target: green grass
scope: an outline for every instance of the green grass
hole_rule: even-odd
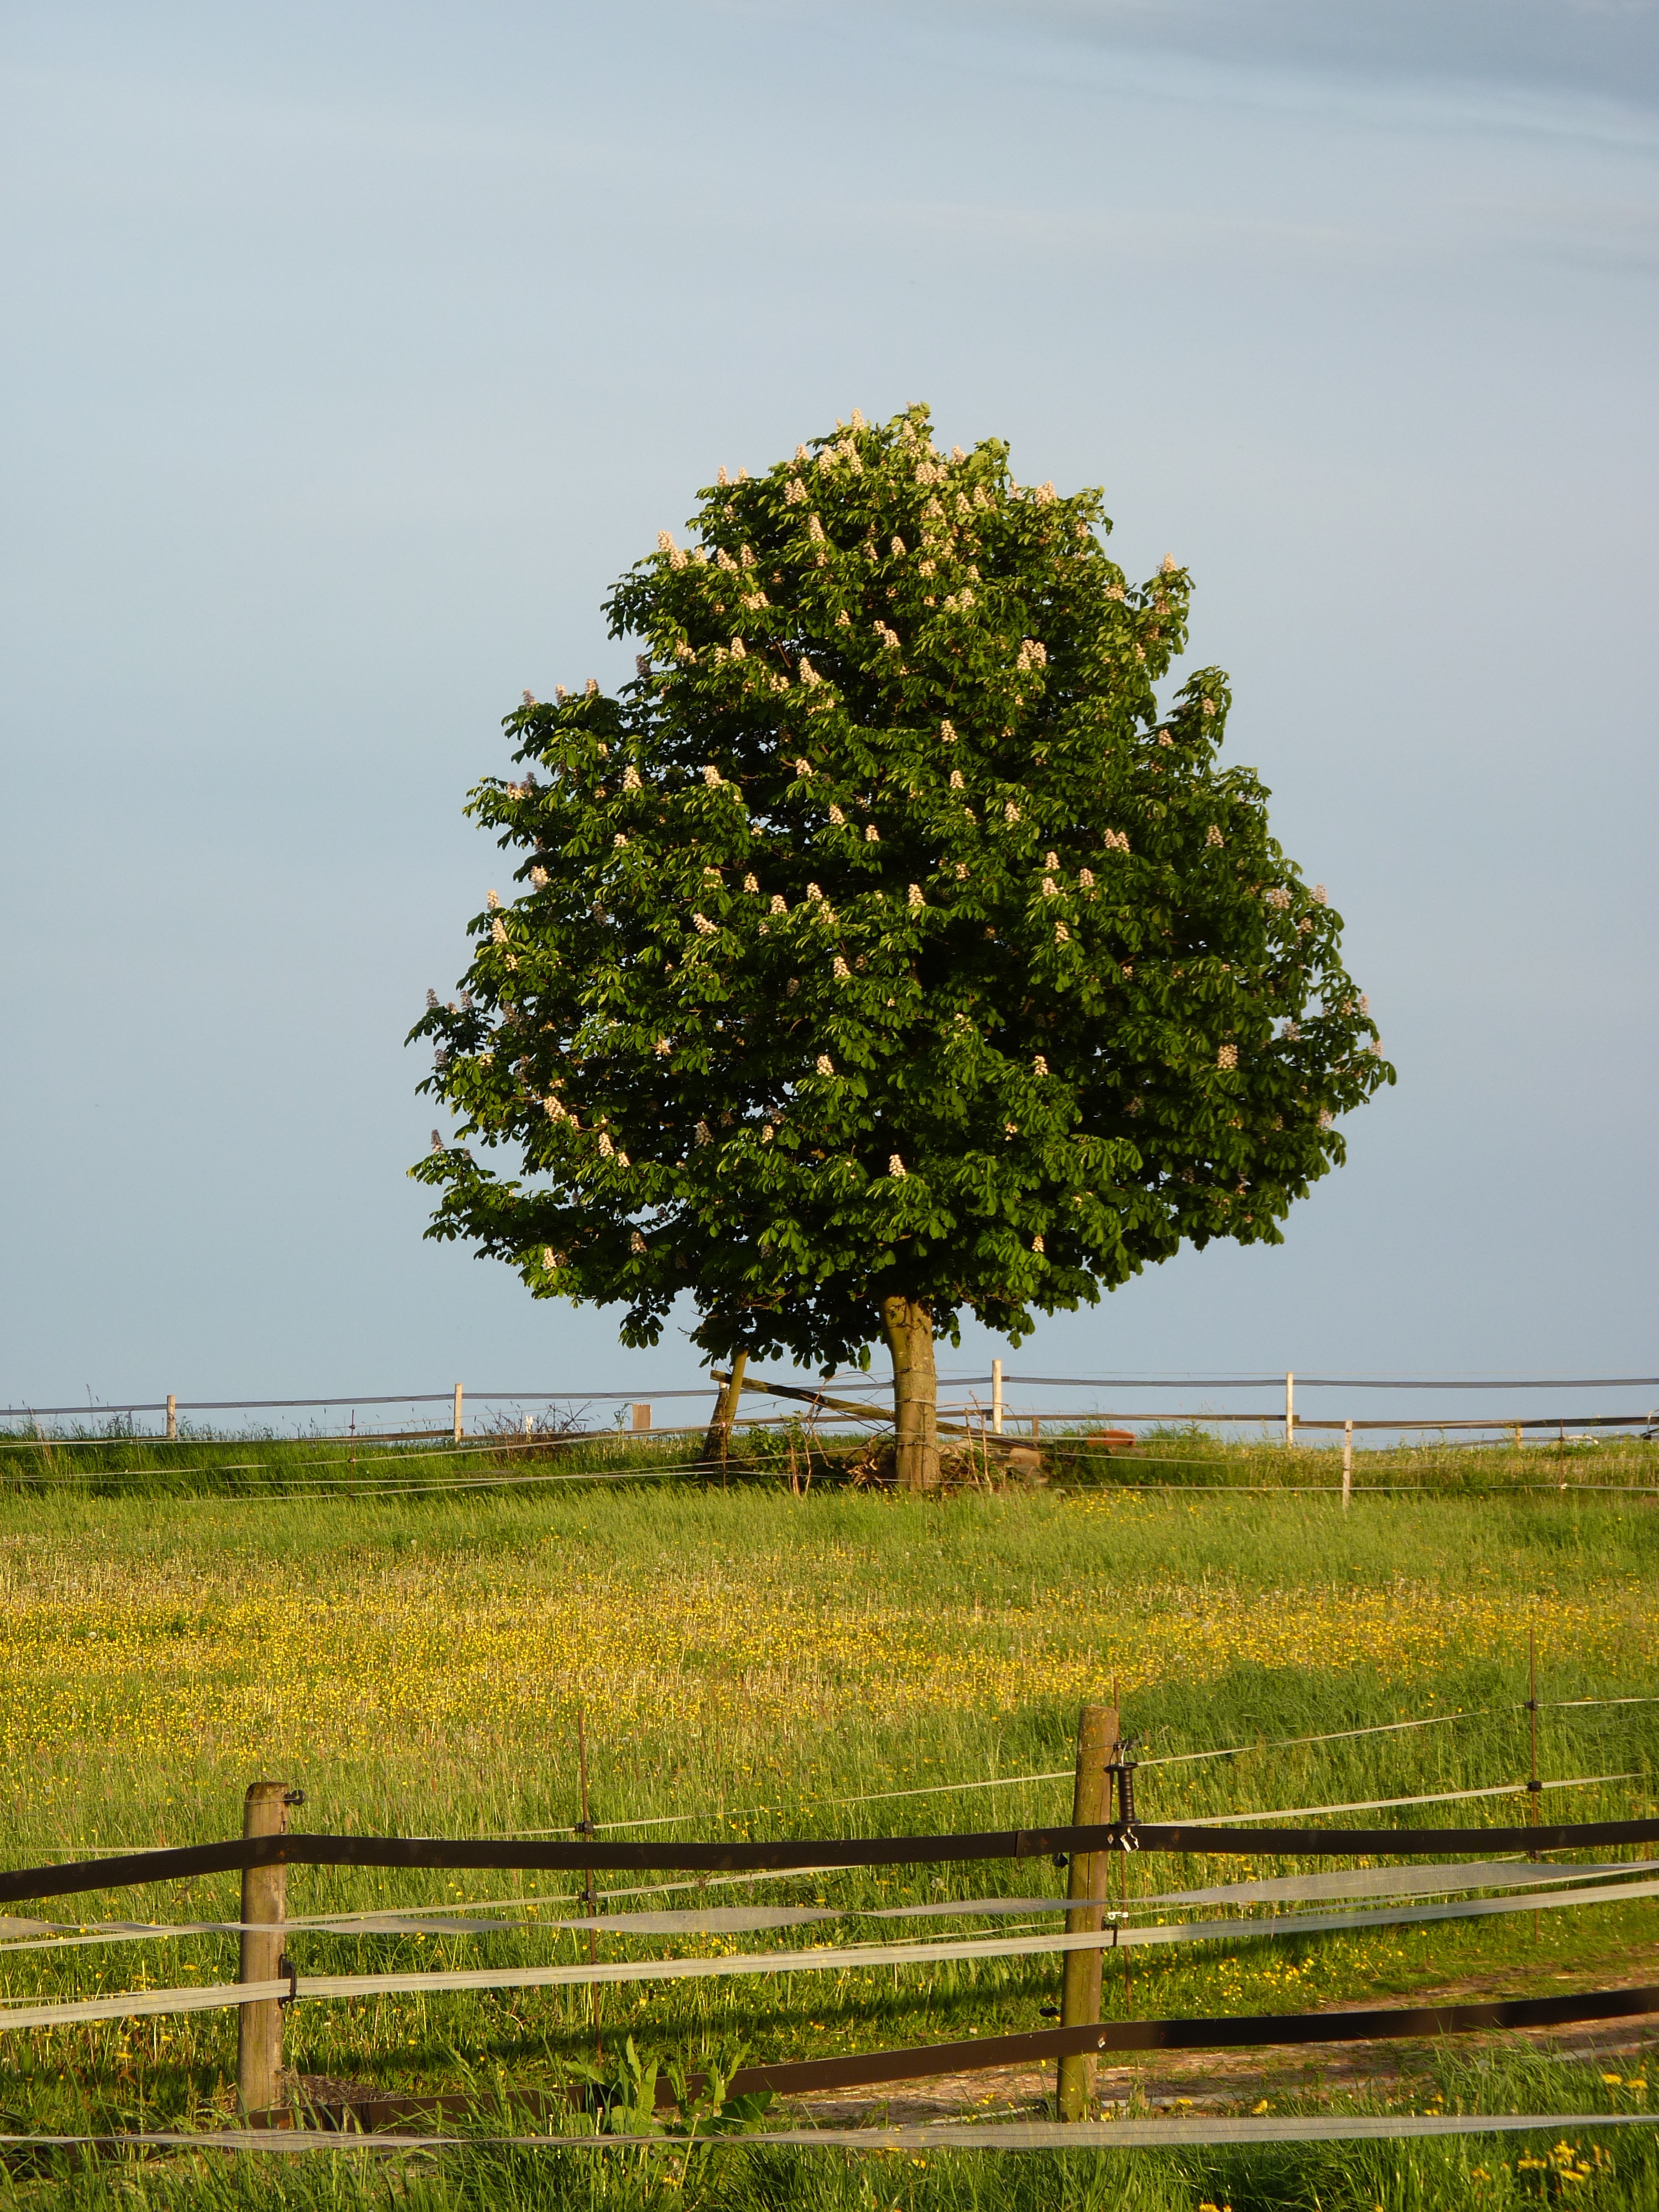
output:
[[[804,1499],[771,1474],[720,1488],[645,1480],[375,1497],[230,1492],[225,1455],[293,1476],[321,1444],[186,1438],[161,1482],[149,1443],[109,1439],[98,1486],[58,1487],[48,1462],[0,1498],[0,1789],[8,1863],[235,1832],[246,1781],[269,1773],[304,1785],[315,1827],[477,1834],[550,1827],[574,1817],[574,1712],[586,1711],[597,1818],[675,1817],[685,1834],[836,1834],[1022,1825],[1066,1816],[1064,1781],[844,1807],[838,1798],[1068,1768],[1078,1704],[1118,1682],[1146,1759],[1233,1745],[1237,1757],[1143,1770],[1142,1819],[1340,1802],[1517,1781],[1527,1772],[1526,1634],[1537,1631],[1546,1699],[1659,1693],[1659,1520],[1649,1504],[1602,1491],[1370,1496],[1345,1516],[1329,1497],[1138,1492],[1114,1486],[923,1502],[847,1491],[823,1468]],[[1469,2142],[1068,2158],[931,2155],[927,2165],[720,2148],[668,2189],[662,2163],[471,2150],[431,2169],[215,2161],[15,2176],[20,2197],[123,2203],[760,2203],[1402,2205],[1537,2202],[1540,2173],[1514,2171],[1516,2143]],[[1516,1993],[1652,1978],[1659,1911],[1639,1903],[1405,1929],[1137,1951],[1131,2002],[1137,2014],[1291,2009],[1477,1980]],[[780,2058],[1040,2026],[1058,1963],[1041,1958],[606,1990],[606,2030],[691,2058],[732,2037]],[[304,2070],[412,2088],[479,2077],[546,2085],[592,2051],[585,1993],[512,1991],[302,2006],[290,2021],[289,2057]],[[205,2121],[222,2112],[235,2029],[227,2013],[13,2037],[0,2101],[13,2130]],[[1546,1777],[1635,1771],[1636,1779],[1546,1797],[1547,1818],[1618,1817],[1656,1809],[1659,1705],[1545,1711],[1540,1765]],[[227,1939],[0,1956],[7,1996],[232,1977]],[[572,1958],[571,1939],[507,1931],[483,1939],[304,1937],[304,1972]],[[996,1863],[765,1885],[757,1894],[856,1905],[1044,1889],[1053,1870]],[[296,1912],[514,1893],[551,1905],[573,1884],[313,1869],[291,1877]],[[1504,2056],[1437,2060],[1445,2092],[1498,2108],[1579,2110],[1607,2094],[1589,2069]],[[75,1912],[234,1917],[234,1882],[83,1899]],[[1548,2186],[1607,2203],[1654,2202],[1653,2153],[1623,2137],[1603,2147],[1619,2175]],[[1129,1869],[1136,1893],[1280,1867],[1139,1859]],[[1429,1730],[1295,1747],[1272,1741],[1460,1710],[1470,1717]],[[1432,1823],[1517,1820],[1522,1800],[1504,1797],[1420,1814]],[[1571,1459],[1599,1477],[1619,1461],[1650,1480],[1650,1455],[1601,1445]],[[1542,1455],[1483,1455],[1486,1476],[1532,1474]],[[661,1462],[665,1444],[578,1445]],[[1234,1449],[1218,1462],[1234,1479],[1260,1456]],[[1108,2011],[1126,2008],[1120,1971],[1108,1967]],[[1294,1454],[1304,1480],[1331,1457]]]
[[[1474,2205],[1508,2212],[1546,2203],[1578,2203],[1623,2212],[1651,2212],[1659,2203],[1659,2144],[1650,2126],[1393,2142],[1060,2154],[943,2151],[865,2153],[723,2144],[700,2150],[543,2151],[479,2141],[445,2154],[377,2157],[341,2151],[291,2160],[210,2154],[136,2160],[33,2154],[0,2191],[17,2203],[244,2212],[244,2208],[393,2205],[422,2212],[646,2212],[681,2204],[696,2212],[1195,2212],[1206,2204],[1235,2211],[1455,2212]],[[1437,2096],[1449,2111],[1593,2112],[1614,2109],[1617,2096],[1580,2068],[1519,2052],[1502,2052],[1474,2063],[1443,2056],[1417,2088],[1419,2111]]]

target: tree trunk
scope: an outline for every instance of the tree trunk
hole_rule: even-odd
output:
[[[936,1489],[942,1481],[937,1430],[937,1385],[931,1310],[927,1305],[899,1297],[884,1298],[881,1310],[883,1330],[892,1358],[896,1445],[896,1480],[901,1487],[919,1491]]]
[[[739,1405],[747,1357],[746,1351],[732,1354],[728,1380],[722,1387],[706,1437],[702,1455],[704,1462],[726,1466],[731,1434]]]

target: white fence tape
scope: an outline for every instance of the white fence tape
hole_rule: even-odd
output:
[[[298,1978],[297,1996],[308,1999],[714,1978],[738,1975],[878,1968],[1162,1943],[1281,1937],[1659,1896],[1659,1881],[1403,1909],[1390,1908],[1330,1914],[1291,1914],[1262,1920],[1166,1924],[1070,1935],[1054,1932],[890,1944],[818,1947],[703,1958]],[[90,2021],[224,2008],[289,1993],[286,1980],[156,1990],[80,2000],[0,2006],[0,2030],[57,2027]]]
[[[1539,1886],[1577,1881],[1608,1880],[1649,1868],[1659,1875],[1659,1859],[1594,1863],[1546,1864],[1514,1858],[1502,1861],[1343,1869],[1297,1876],[1264,1879],[1165,1893],[1129,1905],[1133,1911],[1191,1904],[1267,1902],[1407,1894],[1439,1895],[1474,1889]]]
[[[700,2139],[700,2148],[780,2147],[880,2152],[950,2149],[985,2152],[1170,2148],[1358,2140],[1372,2141],[1546,2133],[1559,2140],[1583,2130],[1659,2124],[1659,2112],[1601,2112],[1465,2115],[1372,2114],[1127,2119],[1066,2124],[1049,2121],[936,2122],[899,2127],[777,2130]],[[404,2133],[351,2134],[300,2130],[223,2130],[211,2132],[156,2131],[97,2135],[0,2135],[0,2148],[214,2149],[286,2155],[502,2149],[586,2150],[651,2148],[684,2158],[689,2147],[684,2138],[624,2135],[430,2135]]]
[[[52,1923],[0,1921],[0,1928],[33,1928],[40,1933],[0,1943],[0,1951],[27,1953],[205,1935],[331,1935],[355,1937],[393,1935],[479,1936],[498,1932],[612,1933],[635,1937],[749,1933],[856,1919],[979,1918],[1070,1911],[1068,1899],[1006,1896],[870,1908],[760,1906],[605,1914],[572,1918],[481,1917],[488,1908],[419,1907],[408,1911],[294,1917],[282,1923],[112,1923],[100,1927],[53,1929]],[[1579,1881],[1609,1881],[1649,1868],[1659,1875],[1659,1859],[1550,1865],[1513,1860],[1334,1870],[1317,1874],[1218,1885],[1124,1900],[1115,1918],[1186,1905],[1231,1905],[1398,1895],[1442,1896],[1478,1889],[1517,1887],[1542,1888]],[[502,1900],[502,1910],[521,1901]]]
[[[1383,1809],[1525,1794],[1530,1785],[1518,1783],[1480,1788],[1377,1800],[1224,1814],[1203,1814],[1194,1825],[1213,1826],[1297,1817]],[[1542,1790],[1554,1790],[1642,1778],[1636,1771],[1621,1773],[1543,1782],[1540,1786]]]
[[[435,1909],[432,1917],[417,1917],[419,1911],[291,1917],[282,1923],[114,1923],[94,1929],[82,1926],[0,1942],[0,1952],[35,1952],[119,1942],[252,1932],[283,1937],[310,1933],[351,1936],[402,1935],[483,1936],[495,1931],[599,1932],[642,1936],[757,1932],[846,1919],[969,1918],[1066,1911],[1067,1899],[1002,1897],[882,1908],[759,1906],[603,1914],[569,1918],[460,1917],[453,1907]],[[0,1923],[0,1933],[9,1926],[35,1926],[44,1932],[52,1923]],[[1535,1869],[1528,1869],[1532,1880],[1550,1878]]]

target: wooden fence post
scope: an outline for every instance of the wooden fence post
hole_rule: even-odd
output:
[[[453,1435],[454,1443],[459,1443],[463,1440],[464,1425],[463,1419],[463,1386],[458,1382],[453,1390]]]
[[[1292,1447],[1295,1442],[1294,1381],[1293,1372],[1287,1371],[1285,1376],[1285,1443],[1287,1449]]]
[[[1119,1714],[1115,1707],[1086,1705],[1079,1719],[1073,1822],[1074,1826],[1103,1825],[1109,1814],[1109,1763],[1119,1740]],[[1103,1960],[1099,1947],[1067,1951],[1064,1958],[1060,2024],[1065,2027],[1099,2023]],[[1109,1855],[1072,1852],[1067,1897],[1074,1901],[1066,1917],[1068,1935],[1102,1930]],[[1056,2100],[1058,2118],[1069,2122],[1086,2118],[1093,2096],[1097,2061],[1093,2052],[1063,2055],[1059,2060]]]
[[[632,1406],[632,1429],[634,1432],[648,1432],[652,1427],[652,1405],[647,1402],[635,1402]]]
[[[244,1869],[241,1881],[238,1980],[245,1984],[275,1981],[282,1973],[286,1897],[286,1868],[273,1866]],[[283,2058],[283,2016],[278,2000],[264,1998],[243,2003],[239,2009],[237,2071],[238,2096],[244,2112],[271,2111],[279,2100]],[[251,1783],[245,1796],[244,1838],[285,1833],[289,1803],[301,1802],[300,1795],[280,1782]],[[269,1923],[271,1933],[256,1932]]]
[[[1344,1437],[1342,1451],[1342,1474],[1341,1499],[1343,1510],[1347,1510],[1351,1504],[1352,1477],[1353,1422],[1350,1419],[1344,1422]]]
[[[1000,1436],[1003,1433],[1003,1365],[1000,1358],[994,1358],[992,1364],[992,1410],[991,1419],[992,1433]]]
[[[166,1401],[166,1437],[167,1441],[174,1441],[177,1437],[176,1396],[169,1392]]]

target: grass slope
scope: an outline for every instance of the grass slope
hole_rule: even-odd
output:
[[[1536,1632],[1547,1700],[1655,1695],[1659,1525],[1650,1504],[1599,1489],[1456,1494],[1473,1455],[1399,1455],[1414,1483],[1340,1513],[1328,1496],[1172,1492],[1093,1486],[927,1504],[817,1485],[804,1499],[774,1484],[718,1489],[641,1480],[392,1495],[280,1494],[300,1480],[368,1480],[324,1445],[115,1441],[90,1454],[15,1452],[0,1510],[0,1792],[8,1863],[237,1832],[246,1781],[272,1775],[303,1786],[316,1827],[471,1834],[553,1828],[575,1817],[575,1711],[586,1711],[598,1820],[674,1819],[684,1834],[836,1834],[1023,1824],[1065,1815],[1065,1780],[906,1798],[877,1794],[1068,1770],[1078,1704],[1113,1691],[1145,1743],[1139,1811],[1147,1820],[1453,1790],[1524,1778],[1527,1634]],[[933,2154],[926,2162],[722,2148],[691,2159],[555,2159],[480,2147],[432,2169],[212,2163],[13,2174],[22,2198],[246,2203],[908,2204],[1503,2204],[1564,2194],[1655,2203],[1653,2152],[1634,2140],[1579,2144],[1581,2179],[1515,2162],[1538,2146],[1474,2142],[1043,2158]],[[1640,1903],[1415,1928],[1139,1951],[1131,1993],[1109,1966],[1108,2009],[1148,2014],[1283,2009],[1477,1980],[1510,1990],[1653,1978],[1659,1913]],[[1039,1958],[605,1990],[605,2031],[690,2057],[736,2039],[780,2057],[1034,2027],[1058,1990],[1058,1962]],[[401,2086],[551,2081],[592,2050],[586,1994],[555,1990],[302,2006],[289,2021],[289,2057],[302,2070]],[[14,2130],[205,2119],[223,2108],[235,2028],[228,2013],[15,2036],[9,2051],[3,2117]],[[1635,1778],[1547,1796],[1547,1817],[1587,1819],[1656,1810],[1659,1705],[1551,1707],[1541,1717],[1541,1772]],[[7,1997],[233,1977],[228,1938],[0,1954]],[[572,1959],[573,1939],[527,1929],[477,1938],[304,1936],[303,1972]],[[1437,2060],[1444,2095],[1494,2109],[1574,2110],[1633,2094],[1579,2067],[1506,2055]],[[556,1915],[574,1884],[314,1869],[290,1876],[294,1912],[514,1893]],[[994,1865],[769,1883],[757,1895],[855,1905],[1032,1891],[1032,1869]],[[234,1881],[82,1900],[87,1916],[234,1917]],[[1218,1480],[1330,1479],[1328,1454],[1213,1451],[1174,1439]],[[1281,1869],[1265,1861],[1136,1861],[1132,1893]],[[1630,1446],[1572,1456],[1572,1480],[1652,1480],[1652,1455]],[[1460,1715],[1433,1729],[1299,1747],[1273,1741],[1434,1715]],[[1481,1455],[1484,1481],[1540,1480],[1553,1454]],[[1499,1797],[1422,1818],[1515,1820],[1522,1801]],[[499,1476],[499,1454],[442,1462],[445,1480]],[[592,1452],[667,1460],[673,1448],[606,1444]],[[226,1455],[266,1469],[230,1493]],[[1230,1758],[1152,1765],[1231,1746]]]

